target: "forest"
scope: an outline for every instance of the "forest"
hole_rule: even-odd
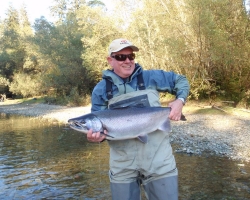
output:
[[[250,14],[248,8],[250,1],[234,0],[121,0],[113,1],[115,5],[114,10],[108,10],[103,2],[98,0],[89,1],[81,0],[54,0],[50,10],[56,20],[52,23],[42,16],[35,20],[34,24],[30,24],[25,6],[18,10],[11,6],[8,8],[6,18],[0,20],[0,94],[4,93],[10,98],[20,98],[42,96],[52,99],[58,103],[69,103],[73,105],[84,105],[88,103],[94,86],[101,78],[102,70],[109,68],[106,58],[109,43],[116,38],[126,38],[133,42],[140,50],[136,55],[136,62],[140,63],[145,69],[160,69],[174,72],[185,75],[189,80],[191,88],[189,98],[191,100],[207,100],[212,101],[218,99],[234,102],[234,106],[242,105],[248,109],[250,102]]]

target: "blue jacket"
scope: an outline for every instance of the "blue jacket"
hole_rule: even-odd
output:
[[[176,98],[183,98],[186,100],[188,96],[190,87],[188,81],[185,76],[177,74],[173,72],[168,72],[161,70],[143,70],[139,64],[136,64],[135,69],[132,75],[126,80],[123,79],[114,73],[113,70],[107,70],[103,71],[102,79],[95,87],[92,93],[92,99],[91,97],[92,105],[91,112],[96,111],[103,110],[108,108],[108,100],[106,90],[106,83],[105,78],[112,82],[112,90],[113,96],[117,96],[117,95],[125,93],[128,91],[134,90],[134,91],[138,90],[137,79],[137,75],[141,73],[143,74],[143,78],[146,89],[152,89],[156,90],[160,92],[167,92],[176,96]]]

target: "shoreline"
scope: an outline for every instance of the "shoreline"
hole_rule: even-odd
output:
[[[250,125],[250,114],[245,115],[235,114],[231,115],[221,114],[199,114],[192,112],[195,108],[191,106],[185,106],[184,113],[188,121],[172,121],[172,131],[170,134],[170,138],[171,144],[176,144],[175,153],[186,153],[192,155],[216,155],[229,158],[229,159],[242,161],[246,162],[250,162],[250,133],[249,129]],[[0,102],[0,113],[20,115],[28,116],[50,121],[67,125],[68,119],[80,116],[90,112],[91,106],[79,107],[72,107],[34,103],[30,104],[24,103],[10,103]]]
[[[82,107],[71,107],[55,105],[51,105],[39,103],[27,104],[23,103],[5,104],[1,103],[0,106],[0,113],[12,114],[28,116],[42,119],[56,122],[61,123],[67,124],[68,119],[80,116],[89,113],[91,108],[90,106]]]

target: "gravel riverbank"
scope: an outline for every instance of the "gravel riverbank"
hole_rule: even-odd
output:
[[[225,156],[231,159],[235,160],[250,161],[250,118],[243,117],[232,115],[211,115],[191,114],[186,116],[188,119],[188,121],[182,122],[172,122],[172,142],[181,146],[175,150],[178,152],[183,152],[191,154],[202,154]]]
[[[241,115],[209,114],[195,114],[186,109],[184,112],[188,121],[172,122],[171,142],[177,146],[174,150],[177,152],[202,155],[201,154],[225,156],[231,159],[250,162],[250,113],[242,116]],[[0,103],[0,113],[16,114],[21,115],[37,117],[44,119],[67,124],[67,120],[70,118],[76,117],[90,112],[90,107],[71,107],[42,104],[27,104],[23,103],[11,104]]]
[[[67,124],[68,119],[82,115],[90,112],[90,106],[84,107],[71,107],[54,105],[42,104],[27,104],[23,103],[11,104],[6,104],[0,103],[0,113],[15,114],[29,116],[37,117],[41,119],[53,121],[55,122]]]

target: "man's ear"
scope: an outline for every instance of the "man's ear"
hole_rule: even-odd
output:
[[[108,63],[111,65],[112,59],[109,55],[107,58]]]

